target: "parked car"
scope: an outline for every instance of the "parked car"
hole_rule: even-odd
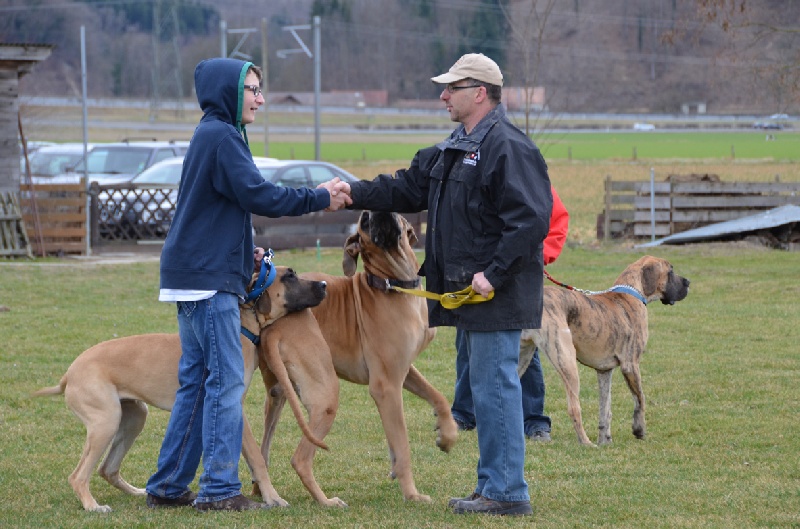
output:
[[[357,182],[358,178],[333,164],[325,162],[300,160],[279,160],[274,158],[254,157],[254,162],[264,178],[279,186],[294,187],[314,187],[337,176],[341,179],[348,182]],[[160,186],[177,188],[179,186],[183,160],[183,155],[157,164],[132,179],[131,184],[139,188]]]
[[[41,147],[48,146],[58,145],[57,143],[48,141],[33,141],[26,141],[26,145],[27,151],[29,156]],[[22,141],[19,141],[19,151],[22,158],[24,155],[24,151]]]
[[[90,182],[96,182],[101,185],[119,184],[128,182],[141,172],[158,162],[166,159],[184,155],[190,142],[182,141],[124,141],[116,143],[98,144],[88,153],[85,166],[82,160],[66,172],[53,178],[54,183],[70,183],[79,181],[84,173],[84,167],[88,169],[88,175]]]
[[[360,211],[352,210],[342,210],[334,212],[316,212],[297,217],[268,218],[253,215],[254,240],[257,245],[266,248],[278,249],[321,246],[330,247],[341,247],[349,235],[355,232]],[[327,162],[303,160],[282,160],[278,161],[256,163],[263,177],[276,185],[290,187],[314,187],[335,177],[350,183],[358,181],[357,177],[335,165]]]
[[[52,183],[55,176],[66,172],[80,162],[84,155],[84,143],[65,143],[42,146],[28,155],[31,177],[34,184],[45,184]],[[21,168],[22,182],[27,182],[27,172],[24,155],[21,159]],[[89,143],[86,150],[90,150],[94,147]]]
[[[755,122],[751,128],[763,130],[782,130],[782,125],[778,123],[774,122]]]
[[[322,183],[337,177],[346,182],[358,182],[358,178],[335,165],[327,162],[303,160],[276,160],[262,160],[256,163],[263,177],[276,185],[296,188],[305,186],[314,188]]]
[[[154,165],[132,179],[126,188],[116,186],[102,190],[98,198],[99,216],[101,220],[100,233],[115,232],[115,236],[134,239],[165,236],[173,219],[184,157],[180,156],[168,159]],[[253,216],[254,234],[258,244],[265,247],[284,248],[300,245],[314,245],[318,239],[326,246],[343,244],[345,237],[355,230],[358,212],[352,211],[314,213],[298,217],[275,219]],[[348,182],[358,181],[357,177],[330,163],[300,160],[282,161],[272,158],[254,157],[254,161],[263,177],[279,186],[298,187],[314,187],[336,176]]]

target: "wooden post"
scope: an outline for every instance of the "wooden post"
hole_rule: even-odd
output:
[[[604,183],[605,197],[604,196],[605,204],[604,227],[603,239],[606,241],[610,240],[611,218],[612,192],[611,194],[611,176],[607,175]]]
[[[674,197],[674,183],[673,179],[674,175],[671,174],[669,177],[669,204],[670,208],[669,223],[669,235],[675,234],[674,219],[675,214]]]

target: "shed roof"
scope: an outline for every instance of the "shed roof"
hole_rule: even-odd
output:
[[[800,222],[800,206],[789,204],[757,214],[728,221],[713,224],[671,235],[655,241],[637,245],[637,247],[650,247],[665,244],[677,244],[720,239],[730,235],[763,230]]]

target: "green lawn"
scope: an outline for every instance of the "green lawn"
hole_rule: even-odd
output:
[[[570,133],[547,132],[534,138],[547,160],[636,160],[653,159],[697,160],[724,159],[766,161],[800,161],[800,133],[780,131],[774,133],[775,141],[767,141],[763,132],[710,132]],[[385,136],[373,137],[366,135],[357,141],[339,141],[335,138],[325,138],[321,143],[321,158],[336,163],[358,161],[411,160],[418,149],[429,146],[446,137],[447,132],[443,131],[440,136],[403,137],[390,139]],[[277,158],[314,159],[314,143],[306,141],[289,142],[279,141],[270,141],[269,155]],[[264,144],[253,135],[250,147],[257,156],[263,154]]]
[[[477,452],[475,432],[463,434],[451,454],[442,454],[434,445],[433,417],[427,404],[408,394],[404,395],[414,474],[419,491],[433,496],[431,505],[404,503],[396,483],[387,478],[389,467],[380,419],[365,387],[342,382],[339,413],[326,441],[332,449],[315,457],[315,475],[326,494],[346,500],[347,510],[325,509],[313,503],[288,462],[300,435],[291,414],[285,413],[276,436],[271,468],[272,482],[292,507],[268,512],[199,514],[190,510],[150,511],[141,497],[126,496],[95,475],[91,485],[97,500],[115,509],[108,516],[83,512],[66,479],[78,460],[85,434],[82,424],[66,409],[63,398],[29,398],[30,391],[56,383],[77,354],[99,341],[132,334],[176,330],[173,306],[157,302],[158,263],[95,265],[66,260],[0,262],[0,303],[11,310],[0,313],[0,372],[0,481],[4,492],[0,512],[0,527],[392,527],[518,527],[743,528],[800,526],[800,441],[796,433],[800,410],[797,304],[800,288],[797,255],[735,243],[649,249],[650,253],[669,259],[692,282],[688,298],[674,306],[650,305],[650,344],[641,364],[647,403],[648,439],[639,442],[631,434],[632,400],[618,371],[613,378],[613,444],[596,450],[579,446],[566,411],[563,386],[546,360],[542,362],[548,388],[546,409],[553,421],[553,443],[528,445],[526,472],[536,516],[524,519],[461,518],[446,509],[448,497],[469,493],[474,485]],[[599,248],[569,247],[549,270],[556,279],[587,290],[603,290],[643,251],[616,246]],[[147,425],[122,467],[124,476],[140,487],[153,470],[168,415],[164,411],[152,410]],[[452,329],[443,329],[415,364],[449,399],[453,396],[454,354]],[[340,250],[278,252],[277,262],[301,270],[340,271]],[[586,433],[596,439],[597,387],[593,371],[581,368],[581,399]],[[264,389],[257,376],[248,395],[247,412],[259,438]],[[239,470],[245,484],[250,480],[243,462]]]

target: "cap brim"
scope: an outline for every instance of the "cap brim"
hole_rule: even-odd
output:
[[[448,72],[441,75],[431,78],[432,82],[440,84],[448,84],[462,80],[467,78],[466,77],[453,74],[453,73]]]

